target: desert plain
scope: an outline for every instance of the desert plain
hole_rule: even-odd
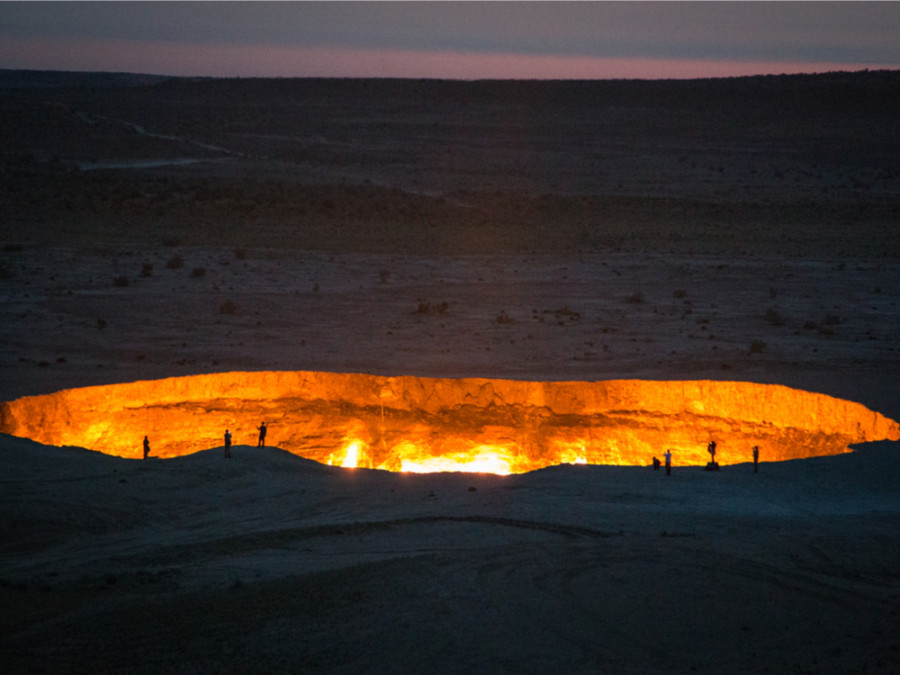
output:
[[[854,401],[895,420],[900,419],[900,174],[900,77],[895,71],[688,81],[468,82],[393,80],[229,80],[0,71],[0,240],[0,401],[85,386],[229,371],[291,370],[547,381],[628,379],[741,381],[778,384]],[[236,429],[232,459],[213,446],[184,457],[142,461],[0,435],[2,655],[9,672],[773,672],[896,672],[900,501],[896,442],[866,443],[850,454],[785,462],[737,463],[714,473],[676,463],[671,477],[644,466],[559,466],[513,476],[455,473],[421,475],[325,466],[273,447],[256,449],[253,427]]]

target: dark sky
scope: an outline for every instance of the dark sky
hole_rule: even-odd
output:
[[[121,71],[182,75],[243,76],[356,76],[482,78],[536,78],[695,77],[900,67],[900,2],[632,2],[122,2],[0,3],[0,68]]]

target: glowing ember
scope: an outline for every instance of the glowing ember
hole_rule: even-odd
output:
[[[401,471],[421,473],[450,472],[454,471],[465,472],[491,473],[505,475],[513,473],[512,466],[514,453],[500,448],[493,448],[489,446],[479,446],[468,452],[463,452],[437,457],[421,453],[418,458],[407,458],[401,459]]]
[[[346,468],[356,468],[359,462],[360,442],[358,441],[353,441],[347,445],[344,452],[344,456],[340,464],[341,467]]]
[[[143,436],[149,435],[154,456],[173,457],[221,446],[224,429],[232,429],[235,445],[255,445],[259,422],[268,423],[267,443],[328,465],[416,472],[457,471],[519,473],[562,463],[647,465],[671,448],[676,465],[706,465],[708,441],[717,441],[716,460],[722,465],[752,461],[752,446],[760,446],[761,461],[776,461],[847,452],[850,444],[883,439],[900,440],[899,424],[856,403],[781,386],[739,382],[618,380],[598,382],[534,382],[507,380],[395,377],[298,371],[294,372],[235,372],[75,389],[0,404],[0,431],[54,445],[73,445],[124,457],[141,458]]]

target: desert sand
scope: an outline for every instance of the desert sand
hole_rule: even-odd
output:
[[[496,83],[135,80],[0,76],[4,148],[0,197],[0,401],[96,384],[240,370],[294,370],[537,380],[714,379],[780,384],[844,398],[900,420],[900,252],[896,72],[666,83]],[[896,443],[867,444],[842,456],[726,467],[715,473],[676,464],[672,477],[645,467],[560,466],[515,476],[463,474],[413,475],[323,466],[275,448],[250,448],[253,429],[239,429],[230,461],[215,447],[186,457],[142,462],[0,436],[0,592],[5,604],[0,650],[9,672],[827,672],[896,672],[900,501]]]
[[[220,448],[172,460],[127,460],[5,437],[2,441],[4,658],[14,671],[81,672],[480,672],[893,672],[898,665],[896,564],[898,496],[893,447],[878,446],[836,457],[788,462],[731,466],[717,474],[676,466],[671,477],[644,467],[561,466],[516,476],[457,474],[412,475],[321,466],[273,448],[237,446],[227,461]]]

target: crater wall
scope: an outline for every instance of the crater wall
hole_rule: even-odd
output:
[[[256,444],[258,425],[265,420],[269,428],[267,443],[319,462],[400,470],[424,459],[491,455],[500,457],[509,471],[520,472],[565,462],[645,465],[671,448],[676,464],[707,464],[707,442],[717,441],[717,461],[722,465],[750,461],[752,446],[760,446],[761,461],[778,461],[847,452],[851,443],[900,438],[898,423],[857,403],[777,385],[721,381],[661,381],[633,380],[547,382],[473,378],[451,379],[298,371],[234,372],[80,388],[0,403],[0,432],[30,438],[44,444],[77,446],[124,457],[142,457],[142,438],[149,435],[153,456],[174,457],[222,445],[225,428],[231,429],[235,444]]]

